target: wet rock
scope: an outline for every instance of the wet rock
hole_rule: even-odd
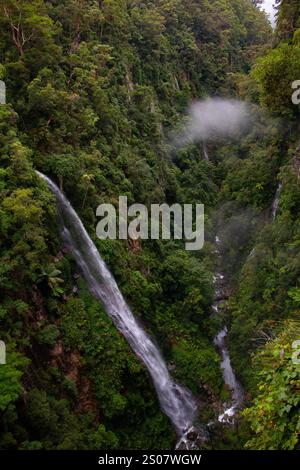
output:
[[[176,450],[199,450],[202,446],[210,441],[210,435],[207,426],[199,425],[196,427],[195,425],[186,431],[178,442],[176,446]]]
[[[195,441],[196,440],[198,436],[197,432],[193,431],[192,431],[187,434],[187,438],[192,441]]]

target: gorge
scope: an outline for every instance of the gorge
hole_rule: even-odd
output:
[[[276,0],[276,24],[271,25],[258,0],[1,0],[0,7],[0,336],[7,357],[0,366],[0,449],[33,451],[88,450],[111,452],[197,450],[299,450],[300,370],[293,358],[300,336],[300,185],[299,106],[294,86],[300,76],[300,3],[294,0]],[[183,237],[96,237],[97,207],[117,207],[121,196],[132,207],[143,207],[149,225],[152,205],[205,207],[205,241],[198,250],[188,250]],[[119,228],[120,213],[114,212],[112,218]],[[197,229],[194,216],[188,231]],[[139,224],[133,212],[127,220]]]

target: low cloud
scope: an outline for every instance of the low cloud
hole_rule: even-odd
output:
[[[207,99],[195,102],[190,106],[187,119],[183,129],[172,139],[176,147],[182,147],[189,143],[198,142],[213,141],[231,138],[237,138],[249,128],[251,121],[251,117],[250,109],[247,104],[239,100],[216,98],[207,98]]]

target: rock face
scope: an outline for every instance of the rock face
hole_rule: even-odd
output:
[[[80,413],[92,412],[96,419],[99,419],[99,412],[92,388],[92,384],[89,378],[84,374],[81,362],[81,357],[79,351],[73,351],[69,352],[64,350],[63,344],[59,339],[50,352],[50,356],[51,358],[50,363],[53,367],[57,367],[63,370],[65,374],[65,377],[72,381],[76,385],[78,392],[78,400],[74,409]]]

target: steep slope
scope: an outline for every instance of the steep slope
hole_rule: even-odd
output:
[[[1,305],[0,318],[1,338],[7,345],[7,364],[0,369],[1,448],[50,449],[171,448],[175,441],[174,431],[161,411],[147,373],[100,307],[87,291],[67,247],[60,243],[54,199],[34,171],[36,167],[51,176],[70,198],[93,239],[96,225],[95,210],[101,202],[116,203],[120,194],[128,196],[129,203],[182,202],[202,202],[209,208],[215,206],[220,176],[215,164],[203,161],[201,151],[196,145],[172,158],[167,136],[170,129],[177,124],[191,99],[209,94],[231,94],[240,75],[248,72],[257,55],[262,53],[270,37],[270,29],[263,14],[248,0],[147,1],[103,0],[23,1],[5,0],[0,5],[1,78],[6,82],[8,105],[0,106],[1,202]],[[176,378],[191,389],[201,403],[211,403],[224,392],[217,353],[212,343],[213,332],[209,324],[210,308],[213,299],[212,264],[203,251],[196,255],[185,252],[182,243],[97,241],[97,247],[112,270],[126,299],[147,330],[158,341]],[[201,419],[207,421],[215,415],[211,406],[201,408]]]
[[[299,449],[299,396],[300,378],[299,359],[300,320],[299,309],[299,221],[300,199],[299,174],[299,105],[291,100],[295,89],[291,84],[300,77],[299,2],[282,1],[279,7],[278,26],[274,48],[257,63],[247,81],[246,95],[254,97],[269,113],[268,137],[264,136],[260,143],[246,141],[234,158],[228,158],[224,164],[226,175],[223,182],[223,197],[245,207],[250,205],[256,216],[256,227],[245,250],[239,254],[239,269],[233,275],[235,283],[234,294],[228,304],[228,314],[231,324],[229,335],[233,364],[249,393],[249,407],[244,414],[251,427],[246,438],[246,447],[253,449]]]

